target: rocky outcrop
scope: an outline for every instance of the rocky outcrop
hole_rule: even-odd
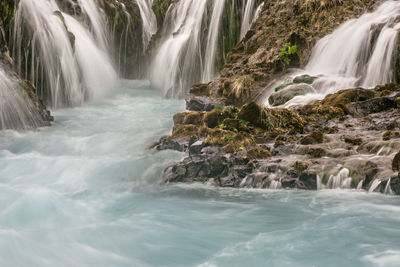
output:
[[[304,66],[310,57],[312,48],[318,39],[333,31],[338,25],[348,19],[356,17],[373,8],[374,4],[379,1],[374,0],[360,1],[356,0],[342,1],[313,1],[286,0],[282,1],[265,1],[264,7],[256,23],[241,42],[229,52],[225,65],[221,71],[221,76],[210,84],[210,94],[216,98],[221,98],[229,104],[241,105],[255,99],[260,92],[274,80],[278,78],[290,68]],[[237,84],[246,75],[248,81],[250,78],[253,82],[244,87],[245,94],[238,94],[238,88]],[[288,44],[291,52],[288,52]],[[282,53],[282,49],[287,51]]]
[[[387,180],[399,171],[399,155],[394,156],[400,149],[400,142],[396,141],[400,135],[395,133],[400,130],[400,113],[397,106],[393,106],[391,102],[381,105],[379,109],[370,109],[366,103],[386,97],[391,99],[400,93],[400,84],[388,84],[371,90],[364,90],[359,88],[343,90],[311,105],[294,110],[282,108],[268,108],[262,107],[253,102],[244,105],[239,109],[233,106],[219,106],[210,111],[192,111],[180,113],[174,116],[175,125],[171,136],[163,138],[155,148],[160,150],[165,149],[175,149],[187,153],[184,160],[171,166],[165,171],[164,182],[196,182],[225,187],[280,188],[294,188],[314,190],[325,187],[332,188],[340,187],[347,188],[355,188],[361,185],[367,190],[376,178],[382,180],[380,189],[383,193]],[[391,180],[394,193],[398,189],[399,177]],[[351,106],[358,106],[360,112],[355,115],[351,114]],[[350,178],[351,183],[345,183],[346,178]],[[393,171],[389,166],[393,160]]]

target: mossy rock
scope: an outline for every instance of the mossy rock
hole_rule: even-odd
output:
[[[180,112],[182,113],[178,113],[173,116],[173,121],[175,125],[183,124],[184,119],[186,115],[186,112]]]
[[[218,109],[215,109],[211,111],[206,113],[204,116],[204,122],[208,128],[213,128],[217,127],[222,123],[223,119],[222,111]]]
[[[195,136],[197,136],[198,129],[198,125],[193,125],[187,124],[189,125],[175,125],[173,128],[172,134],[170,138],[189,138]]]
[[[191,112],[186,113],[185,118],[184,116],[183,124],[191,124],[198,125],[202,124],[203,118],[203,114],[204,113],[200,112],[193,111]]]
[[[268,158],[272,156],[270,152],[270,151],[267,150],[259,147],[255,147],[257,148],[251,148],[248,150],[247,151],[247,158],[250,159],[264,159]]]
[[[322,132],[318,130],[317,130],[315,131],[314,131],[308,135],[302,138],[300,141],[301,144],[304,145],[318,144],[323,143],[324,139],[324,136]]]
[[[274,88],[274,91],[277,92],[289,86],[294,84],[295,83],[292,82],[288,83],[282,84]]]
[[[314,77],[306,74],[304,75],[298,76],[293,79],[293,83],[298,84],[300,83],[311,84],[318,78],[316,77]]]
[[[248,121],[253,125],[257,127],[264,127],[263,116],[264,111],[262,107],[254,102],[251,102],[251,103],[244,105],[241,109],[238,114],[238,118],[242,120]]]
[[[344,136],[344,141],[349,144],[351,144],[357,146],[361,145],[363,142],[362,138],[357,136],[346,136],[345,138]]]
[[[268,100],[270,104],[270,105],[275,106],[283,105],[295,97],[298,96],[304,95],[315,92],[314,88],[308,84],[302,83],[298,83],[300,84],[295,84],[287,86],[287,87],[276,92],[271,95]]]

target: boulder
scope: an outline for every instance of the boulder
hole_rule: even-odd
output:
[[[300,83],[298,84],[294,84],[282,89],[277,92],[273,93],[269,98],[269,103],[273,106],[277,106],[285,104],[287,102],[297,96],[304,95],[315,92],[314,88],[308,84],[304,83]]]

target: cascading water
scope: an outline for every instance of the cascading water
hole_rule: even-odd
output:
[[[316,89],[316,94],[309,94],[305,96],[298,96],[286,103],[287,106],[306,103],[316,99],[322,99],[326,94],[333,93],[339,90],[356,87],[372,88],[379,84],[383,84],[394,81],[394,56],[400,27],[400,23],[398,20],[400,16],[400,1],[386,1],[374,12],[365,14],[359,18],[347,21],[331,34],[321,39],[316,45],[314,49],[310,60],[304,71],[302,71],[298,74],[309,74],[317,77],[312,86]]]
[[[225,4],[225,0],[219,1],[214,1],[213,5],[214,5],[213,11],[210,24],[210,27],[207,40],[207,47],[205,56],[205,60],[204,69],[202,75],[202,81],[207,82],[211,81],[215,75],[215,57],[217,49],[217,43],[220,25],[221,19]]]
[[[49,92],[43,93],[49,102],[55,107],[67,105],[78,105],[86,100],[101,95],[113,83],[117,76],[107,51],[108,38],[104,21],[96,2],[92,0],[78,1],[84,17],[83,21],[62,11],[55,0],[20,0],[15,18],[14,49],[14,57],[17,62],[18,70],[33,82],[37,87],[43,89],[48,83]],[[22,43],[26,38],[27,30],[31,35],[30,47],[23,51]],[[30,70],[28,70],[28,64],[30,64]]]
[[[243,19],[241,27],[240,38],[240,40],[242,40],[251,27],[252,25],[258,17],[264,4],[264,2],[262,2],[255,10],[256,0],[248,0],[243,12]]]
[[[231,8],[228,18],[231,18],[231,26],[233,20],[237,19],[241,20],[240,15],[234,18],[235,9],[241,9],[240,5],[237,4],[237,0],[222,0],[218,1],[206,0],[182,0],[174,3],[168,10],[165,18],[164,27],[161,32],[161,36],[160,45],[155,54],[150,67],[150,79],[153,85],[162,89],[165,95],[172,97],[176,97],[183,96],[193,83],[211,81],[217,75],[217,55],[223,55],[222,58],[225,58],[225,52],[221,40],[222,22],[228,6]],[[254,0],[240,2],[244,5],[249,6],[249,1],[251,8],[248,18],[250,24],[255,15]],[[232,34],[235,36],[240,33],[238,28],[237,34]],[[234,40],[236,43],[240,40]]]
[[[42,125],[43,122],[34,105],[28,95],[23,90],[21,86],[15,81],[8,76],[6,72],[0,64],[0,130],[7,129],[16,129],[20,130],[25,129],[35,128]]]
[[[164,39],[161,46],[158,50],[152,63],[150,78],[153,84],[157,87],[162,89],[164,94],[172,97],[176,97],[183,94],[182,89],[189,85],[194,79],[197,68],[201,66],[201,57],[199,53],[201,49],[200,44],[201,39],[200,37],[202,24],[207,2],[206,0],[188,0],[186,1],[180,1],[170,8],[166,16],[163,32]]]
[[[145,50],[147,47],[149,43],[151,38],[157,31],[157,21],[154,13],[152,9],[152,6],[153,0],[136,0],[139,7],[140,12],[142,21],[143,31],[143,49]]]

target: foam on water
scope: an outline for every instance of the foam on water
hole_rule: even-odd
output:
[[[122,81],[114,91],[115,95],[107,100],[55,112],[56,121],[53,126],[34,132],[21,133],[13,131],[0,132],[0,266],[263,266],[375,266],[394,266],[398,263],[400,210],[400,198],[392,196],[344,191],[325,191],[312,192],[277,190],[220,189],[198,185],[160,185],[159,181],[164,168],[173,162],[181,159],[184,154],[171,151],[154,152],[146,149],[148,144],[171,131],[173,114],[184,109],[184,101],[166,100],[145,82]]]

